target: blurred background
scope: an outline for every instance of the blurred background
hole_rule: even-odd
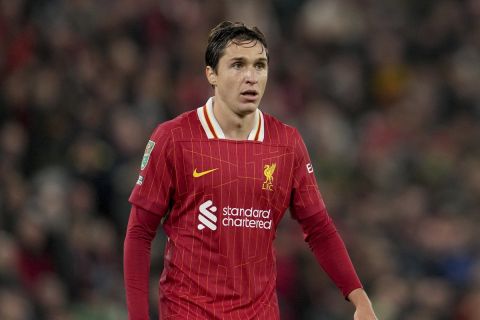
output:
[[[322,193],[379,316],[384,320],[480,319],[480,89],[480,0],[271,0],[265,1],[159,0],[0,0],[0,320],[109,320],[126,319],[122,269],[123,240],[130,207],[127,200],[135,181],[148,136],[157,124],[203,104],[212,93],[204,76],[204,51],[209,30],[224,18],[257,26],[267,35],[270,53],[270,79],[261,109],[300,129],[309,148]],[[323,273],[302,238],[299,226],[287,214],[279,229],[276,242],[278,258],[278,292],[283,320],[321,320],[352,319],[353,309]],[[154,245],[152,260],[152,319],[157,319],[157,284],[162,265],[164,237],[160,231]]]

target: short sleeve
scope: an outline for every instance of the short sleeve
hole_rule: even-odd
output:
[[[142,158],[138,179],[129,198],[129,202],[135,205],[162,216],[168,211],[174,188],[174,183],[173,148],[170,134],[160,125],[154,132],[147,143],[144,154]]]
[[[293,183],[290,207],[293,218],[297,219],[304,219],[316,213],[326,210],[325,205],[318,187],[311,160],[304,142],[297,130],[294,131],[296,136],[294,149],[295,157],[295,163],[293,173]]]

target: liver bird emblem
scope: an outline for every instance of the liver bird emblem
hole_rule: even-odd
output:
[[[263,182],[262,189],[267,190],[273,191],[273,175],[275,171],[276,167],[276,163],[274,163],[270,165],[266,164],[264,167],[264,173],[266,180]]]

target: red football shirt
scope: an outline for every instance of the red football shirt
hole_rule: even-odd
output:
[[[164,268],[160,281],[160,309],[162,319],[279,319],[278,303],[275,291],[276,281],[276,267],[273,243],[276,227],[289,206],[294,217],[300,220],[326,210],[315,179],[307,150],[297,130],[258,110],[256,114],[255,126],[246,141],[227,140],[213,114],[211,98],[206,105],[158,126],[150,138],[142,162],[140,175],[130,198],[131,203],[163,217],[163,227],[168,237],[165,252]]]

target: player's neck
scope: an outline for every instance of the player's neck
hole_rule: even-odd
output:
[[[224,134],[227,139],[238,140],[247,140],[250,133],[254,126],[256,112],[252,112],[248,114],[244,115],[240,115],[234,112],[220,101],[214,98],[213,105],[213,111],[214,115]]]

